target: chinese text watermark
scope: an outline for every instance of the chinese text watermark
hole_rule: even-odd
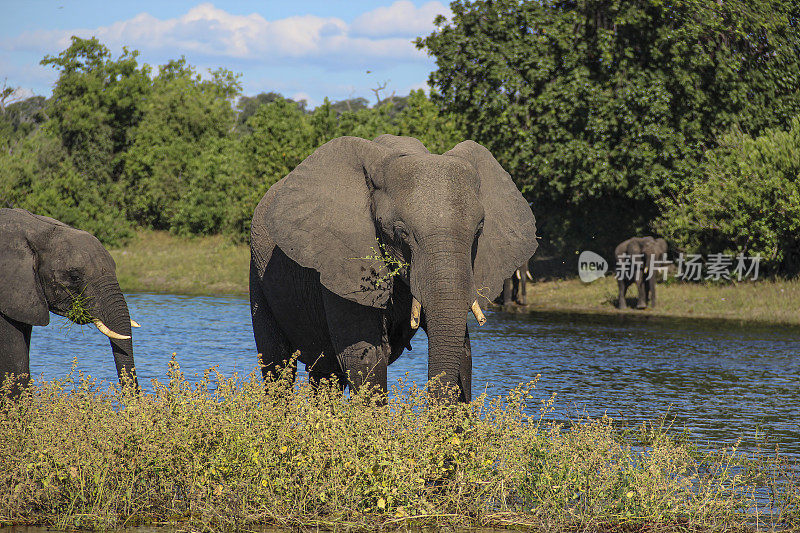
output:
[[[667,260],[665,255],[659,257],[654,254],[626,254],[617,256],[614,275],[619,280],[623,279],[634,280],[642,274],[647,281],[656,275],[666,282],[671,266],[675,266],[674,277],[682,281],[725,280],[758,280],[761,255],[750,256],[715,253],[709,254],[704,258],[699,254],[686,254],[680,253],[674,261]],[[583,282],[588,283],[604,277],[608,269],[608,264],[600,255],[590,251],[585,251],[580,254],[578,262],[579,277]]]

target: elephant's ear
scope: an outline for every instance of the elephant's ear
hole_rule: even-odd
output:
[[[50,322],[49,309],[36,269],[37,263],[36,255],[18,225],[12,224],[0,226],[0,294],[0,313],[16,321],[38,326],[45,326]]]
[[[269,235],[287,256],[302,266],[318,271],[322,285],[338,295],[360,304],[375,307],[385,307],[391,291],[391,280],[386,277],[382,261],[373,258],[380,255],[375,223],[371,215],[370,183],[376,173],[381,174],[381,162],[394,151],[371,141],[355,137],[339,137],[320,147],[285,177],[273,185],[256,211],[261,220],[254,220],[253,224],[264,224]]]
[[[527,263],[538,247],[536,236],[535,218],[528,203],[514,184],[510,176],[487,149],[478,143],[469,140],[460,143],[443,155],[458,157],[469,161],[477,171],[480,184],[479,197],[485,212],[484,226],[482,234],[479,238],[474,265],[474,279],[476,287],[480,294],[492,301],[501,293],[504,279],[510,277],[519,266]]]

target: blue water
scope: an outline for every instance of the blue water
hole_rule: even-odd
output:
[[[752,327],[727,323],[555,314],[518,315],[488,310],[486,324],[480,328],[471,318],[470,328],[473,350],[473,396],[486,390],[492,396],[505,393],[519,383],[541,376],[534,394],[534,404],[556,393],[555,411],[551,416],[565,420],[605,414],[630,424],[654,420],[668,413],[675,427],[687,427],[698,441],[715,447],[734,444],[740,436],[749,444],[759,435],[767,437],[789,455],[800,456],[800,329],[783,327]],[[164,381],[173,352],[189,380],[215,365],[225,377],[237,372],[247,374],[256,368],[256,356],[247,298],[132,294],[126,296],[132,317],[143,326],[134,331],[134,352],[139,380],[147,389],[152,378]],[[65,325],[65,320],[53,314],[50,326],[34,329],[31,351],[31,371],[35,378],[49,379],[66,376],[74,356],[78,358],[78,370],[115,383],[116,373],[107,339],[93,327]],[[421,330],[412,342],[413,351],[404,353],[389,369],[390,384],[408,372],[408,378],[424,384],[427,374],[427,340]]]

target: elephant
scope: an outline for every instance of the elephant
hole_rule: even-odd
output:
[[[654,238],[650,236],[643,237],[633,237],[622,242],[616,247],[615,252],[619,293],[618,300],[618,308],[622,309],[626,308],[625,294],[629,286],[635,283],[638,291],[637,309],[644,309],[649,305],[654,308],[656,304],[656,276],[652,269],[656,261],[663,261],[666,257],[668,247],[666,241],[662,238]]]
[[[131,330],[139,325],[130,318],[127,305],[116,278],[114,260],[97,238],[85,231],[79,230],[52,218],[33,214],[23,209],[1,208],[0,213],[0,380],[12,374],[16,377],[12,391],[16,395],[29,383],[29,355],[32,326],[46,326],[50,320],[50,312],[66,317],[79,324],[92,323],[109,338],[119,380],[127,373],[136,385]]]
[[[491,301],[501,292],[503,281],[537,249],[535,218],[529,206],[505,170],[485,147],[471,140],[461,142],[443,155],[431,154],[417,138],[383,134],[372,140],[349,136],[333,139],[320,147],[266,192],[254,211],[251,228],[250,300],[254,335],[264,377],[288,369],[294,377],[297,366],[284,364],[297,349],[313,383],[331,375],[353,391],[366,384],[386,392],[386,368],[401,355],[420,325],[428,336],[428,377],[431,399],[453,401],[452,390],[463,403],[471,400],[472,355],[466,314],[471,310],[481,325],[485,319],[479,301]]]
[[[533,280],[528,267],[527,262],[517,268],[511,277],[504,280],[502,295],[502,305],[510,305],[514,302],[520,305],[527,305],[527,282]]]

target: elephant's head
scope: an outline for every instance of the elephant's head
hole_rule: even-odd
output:
[[[467,313],[471,309],[481,316],[479,305],[496,297],[502,289],[503,281],[532,256],[537,247],[535,220],[530,207],[503,168],[486,148],[473,141],[464,141],[443,155],[432,155],[417,139],[383,135],[372,141],[354,137],[338,137],[319,148],[267,194],[273,196],[262,218],[272,239],[289,257],[301,265],[319,271],[322,284],[336,294],[366,306],[386,307],[392,294],[392,283],[407,283],[414,301],[408,321],[418,321],[420,306],[426,320],[429,343],[429,378],[442,374],[446,385],[459,385],[459,368],[464,352]],[[363,259],[374,255],[378,239],[387,254],[410,266],[386,283],[376,283],[375,261]]]
[[[92,323],[102,332],[109,337],[118,375],[126,372],[135,378],[131,326],[139,326],[130,319],[126,303],[117,281],[114,260],[98,240],[92,235],[47,217],[35,215],[21,209],[0,209],[0,313],[16,321],[37,326],[48,325],[50,312],[64,316],[80,324]]]
[[[665,254],[667,253],[668,247],[667,242],[662,238],[649,238],[648,236],[649,241],[644,244],[642,248],[642,252],[647,258],[651,255],[655,255],[659,260]]]

